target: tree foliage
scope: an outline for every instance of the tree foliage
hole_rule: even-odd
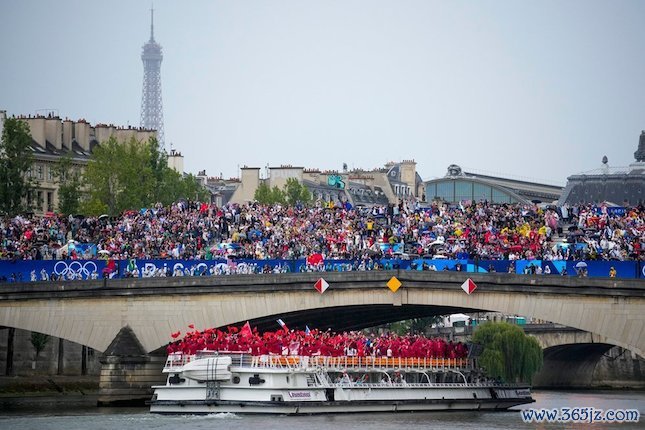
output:
[[[85,172],[85,181],[89,189],[89,198],[85,205],[85,211],[96,215],[102,212],[112,215],[116,215],[126,209],[139,208],[147,204],[147,198],[151,193],[150,185],[152,173],[146,159],[148,152],[145,147],[133,139],[125,143],[119,143],[114,137],[110,137],[108,140],[95,147]]]
[[[526,335],[522,329],[516,325],[504,322],[487,322],[478,327],[473,336],[473,342],[483,345],[483,351],[479,359],[480,365],[485,369],[488,376],[501,379],[507,382],[530,382],[534,374],[543,366],[543,355],[541,347],[535,338]]]
[[[307,188],[307,187],[299,183],[297,179],[293,178],[288,178],[283,190],[275,186],[271,188],[265,183],[261,183],[256,190],[254,197],[256,201],[262,204],[285,204],[294,205],[298,203],[307,204],[311,201],[311,194]]]
[[[209,195],[195,176],[191,174],[183,175],[173,169],[166,166],[163,170],[162,180],[156,183],[154,199],[152,201],[160,202],[167,205],[182,198],[192,200],[209,201]]]
[[[35,359],[37,360],[41,352],[43,351],[50,339],[50,336],[42,333],[32,332],[30,341],[35,350]]]
[[[30,209],[28,197],[34,188],[34,181],[29,175],[33,162],[31,144],[32,140],[28,124],[20,119],[9,118],[5,120],[0,143],[0,214],[15,215]]]
[[[58,212],[67,215],[78,213],[80,205],[81,193],[81,174],[73,165],[70,153],[60,157],[54,168],[54,176],[59,186],[58,191],[59,200],[58,207]]]
[[[203,200],[207,198],[207,193],[194,176],[189,175],[185,177],[168,166],[166,154],[160,150],[156,139],[152,138],[147,142],[140,142],[133,138],[129,142],[121,143],[111,136],[107,141],[102,143],[95,148],[85,173],[85,181],[89,190],[89,197],[83,206],[86,213],[93,214],[106,213],[114,216],[125,210],[147,207],[157,202],[167,205],[182,198],[189,199]]]
[[[282,204],[286,203],[286,196],[284,191],[275,186],[271,188],[265,183],[261,183],[256,190],[254,195],[254,199],[259,203],[264,204]]]
[[[263,204],[270,204],[271,198],[271,190],[269,186],[264,182],[262,182],[255,191],[254,198],[258,203]]]
[[[270,198],[271,198],[270,204],[282,204],[286,203],[286,197],[283,190],[279,189],[276,185],[271,190]]]
[[[429,317],[414,318],[400,321],[388,324],[385,326],[391,331],[399,335],[403,335],[415,333],[416,334],[424,334],[427,328],[442,321],[442,316],[433,316]]]
[[[284,188],[285,199],[287,204],[292,205],[296,205],[297,203],[308,204],[312,199],[311,194],[308,189],[294,178],[288,178]]]

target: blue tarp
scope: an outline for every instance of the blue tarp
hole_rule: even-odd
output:
[[[599,207],[595,206],[594,208],[593,206],[593,212],[597,215],[599,215],[605,212],[610,216],[620,216],[620,217],[624,216],[627,212],[627,208],[623,207]]]

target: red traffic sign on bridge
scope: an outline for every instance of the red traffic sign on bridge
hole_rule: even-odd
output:
[[[461,286],[462,289],[469,295],[477,288],[476,284],[471,280],[473,279],[468,278]]]
[[[329,286],[329,284],[322,278],[320,278],[314,285],[314,287],[320,294],[324,293]]]

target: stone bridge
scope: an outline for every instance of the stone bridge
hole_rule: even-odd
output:
[[[543,350],[544,365],[533,380],[533,385],[538,387],[559,388],[620,388],[645,389],[645,359],[632,351],[610,344],[606,338],[578,329],[557,324],[548,323],[546,324],[528,324],[519,326],[529,335],[536,338]],[[466,327],[442,327],[430,329],[428,335],[449,338],[458,341],[469,341],[475,327]]]
[[[589,332],[607,344],[620,346],[645,356],[645,282],[636,280],[563,277],[552,275],[471,274],[452,272],[373,271],[369,272],[343,272],[136,279],[10,284],[0,287],[0,325],[39,332],[76,342],[103,352],[109,357],[146,355],[161,350],[171,340],[170,333],[179,330],[185,331],[191,323],[197,328],[218,327],[249,321],[263,329],[277,329],[276,319],[281,318],[292,328],[310,327],[342,329],[358,329],[409,318],[464,312],[491,311],[538,318]],[[470,276],[479,288],[468,296],[459,286]],[[321,275],[329,282],[330,288],[322,295],[312,287]],[[394,275],[403,285],[394,293],[385,285]]]

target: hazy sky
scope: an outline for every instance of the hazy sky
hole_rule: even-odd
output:
[[[448,164],[564,184],[568,175],[600,166],[602,155],[607,155],[611,166],[631,164],[641,130],[645,128],[645,1],[606,0],[528,1],[393,1],[365,0],[185,1],[155,0],[155,38],[163,46],[162,83],[166,141],[184,154],[186,171],[206,170],[209,175],[238,176],[238,167],[287,164],[328,169],[380,167],[389,160],[415,159],[424,180],[444,175]],[[61,117],[122,125],[139,125],[142,78],[141,47],[149,39],[149,1],[0,0],[0,107],[10,114],[32,114],[41,109],[56,109]]]

